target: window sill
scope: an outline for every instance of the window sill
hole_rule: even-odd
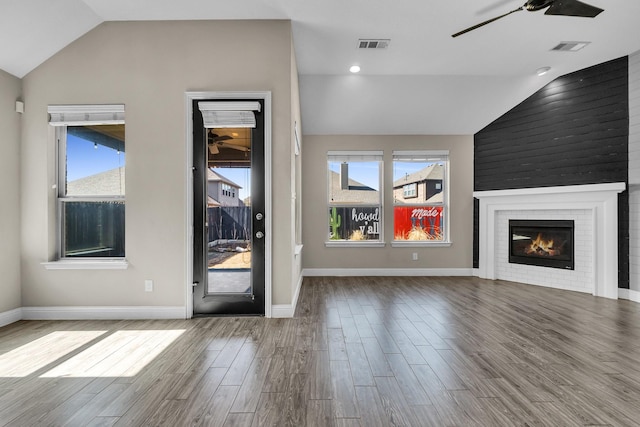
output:
[[[387,245],[383,242],[351,241],[336,241],[332,242],[325,242],[325,247],[353,247],[351,248],[359,247],[357,248],[366,247],[384,247]]]
[[[129,264],[127,260],[57,260],[59,261],[46,262],[40,263],[48,270],[123,270],[128,268]]]
[[[391,247],[450,247],[453,243],[449,241],[440,242],[419,241],[395,241],[391,242]]]

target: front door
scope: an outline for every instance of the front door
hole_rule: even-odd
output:
[[[194,290],[193,299],[194,315],[265,315],[265,224],[264,109],[262,100],[204,101],[193,101],[194,217]]]

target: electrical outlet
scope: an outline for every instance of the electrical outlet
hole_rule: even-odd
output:
[[[416,252],[412,253],[412,259],[413,261],[417,261],[418,259],[418,254],[419,253]]]
[[[151,280],[145,280],[145,292],[153,292],[153,281]]]

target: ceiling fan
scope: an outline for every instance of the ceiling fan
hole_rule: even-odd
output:
[[[219,154],[219,147],[224,147],[241,151],[245,152],[245,153],[250,151],[250,148],[243,145],[233,144],[226,141],[233,140],[233,137],[229,135],[219,135],[213,132],[213,129],[211,129],[208,134],[207,141],[209,150],[211,154]]]
[[[527,0],[527,2],[522,6],[509,12],[483,22],[463,30],[452,35],[452,37],[456,37],[481,27],[518,11],[525,10],[532,12],[547,8],[545,15],[559,15],[568,16],[587,17],[594,18],[604,10],[577,0]]]

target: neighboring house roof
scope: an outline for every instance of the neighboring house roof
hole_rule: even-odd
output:
[[[444,197],[443,199],[444,194],[441,190],[440,192],[434,195],[425,201],[425,203],[443,203],[444,201]]]
[[[222,205],[216,200],[212,197],[208,195],[207,198],[207,206],[210,207],[218,207]]]
[[[74,196],[87,196],[91,195],[110,196],[117,196],[125,194],[125,167],[120,167],[72,181],[67,183],[67,195]]]
[[[207,180],[210,181],[219,181],[227,184],[238,189],[243,188],[229,179],[217,172],[214,172],[211,168],[207,168]]]
[[[427,180],[442,180],[444,175],[444,166],[440,164],[432,164],[418,171],[401,178],[397,180],[393,183],[393,187],[396,188],[401,187],[405,185],[417,182],[421,182]]]
[[[376,204],[380,202],[379,194],[376,190],[357,181],[350,179],[348,180],[349,188],[348,190],[341,189],[341,184],[340,175],[338,172],[330,171],[330,201],[333,203],[345,203],[368,204]]]

